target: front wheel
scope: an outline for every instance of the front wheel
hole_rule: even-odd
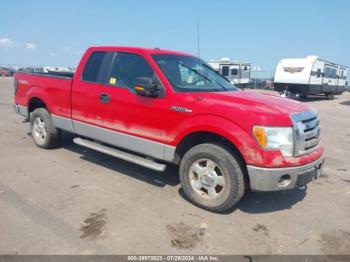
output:
[[[188,150],[180,162],[180,179],[183,191],[189,200],[196,205],[210,211],[217,212],[224,212],[230,210],[240,201],[244,194],[246,189],[243,167],[240,158],[222,146],[214,144],[200,144]]]
[[[300,94],[299,97],[301,99],[307,99],[308,97],[308,95],[306,94]]]
[[[36,145],[42,148],[51,148],[56,147],[59,143],[61,132],[54,126],[49,113],[45,108],[37,108],[31,113],[30,118],[30,128],[33,139]]]

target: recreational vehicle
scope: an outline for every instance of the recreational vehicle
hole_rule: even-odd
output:
[[[250,81],[250,77],[251,65],[250,63],[243,63],[236,61],[232,61],[228,58],[223,58],[219,60],[209,60],[208,63],[215,70],[228,79],[234,84],[244,87],[248,85]]]
[[[298,94],[301,98],[305,98],[310,94],[315,95],[322,94],[326,95],[329,99],[333,99],[336,94],[340,94],[345,91],[347,71],[349,69],[345,66],[341,65],[324,60],[316,56],[307,56],[306,58],[284,59],[280,60],[276,68],[274,79],[274,89],[279,92],[294,95]]]

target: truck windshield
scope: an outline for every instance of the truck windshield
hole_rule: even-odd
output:
[[[153,55],[152,56],[155,61],[171,83],[175,91],[184,92],[207,92],[230,91],[234,91],[239,89],[222,76],[203,61],[195,57],[180,55],[161,54]]]

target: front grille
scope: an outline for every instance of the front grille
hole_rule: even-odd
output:
[[[309,153],[315,150],[319,144],[320,140],[320,134],[321,130],[319,124],[320,122],[318,114],[314,111],[303,112],[299,113],[291,114],[291,118],[293,123],[294,133],[294,139],[295,145],[294,156],[301,156]]]

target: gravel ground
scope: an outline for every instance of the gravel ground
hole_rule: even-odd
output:
[[[318,109],[321,116],[322,138],[326,148],[327,158],[323,176],[309,184],[307,188],[275,193],[248,193],[233,212],[223,215],[206,212],[187,202],[182,196],[176,166],[171,166],[162,174],[74,145],[71,136],[65,135],[61,147],[53,150],[43,150],[36,147],[28,134],[29,126],[20,116],[15,114],[12,107],[13,99],[12,78],[0,78],[0,254],[204,254],[350,254],[350,120],[350,93],[346,93],[331,101],[320,98],[308,99],[306,103]]]

